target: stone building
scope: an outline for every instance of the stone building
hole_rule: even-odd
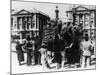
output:
[[[50,18],[50,17],[42,12],[38,11],[29,11],[22,9],[24,10],[16,11],[12,11],[11,18],[11,37],[16,40],[16,39],[20,40],[18,39],[22,39],[26,38],[27,35],[30,35],[31,38],[33,38],[37,36],[41,37],[43,29],[43,26],[47,24],[47,22]]]
[[[78,7],[74,7],[71,9],[72,10],[66,11],[68,22],[72,22],[73,24],[74,25],[81,26],[84,32],[83,33],[83,38],[85,36],[89,36],[87,37],[94,39],[96,38],[96,10],[95,6],[91,6],[85,7],[86,6],[82,7],[84,6],[79,6]]]

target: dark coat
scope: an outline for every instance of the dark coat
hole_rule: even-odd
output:
[[[48,41],[47,46],[48,46],[48,50],[54,52],[54,58],[53,62],[57,62],[57,63],[61,64],[61,60],[62,56],[61,55],[61,51],[63,51],[65,46],[65,41],[63,39],[59,39],[57,35],[56,38],[54,40]]]
[[[18,61],[21,61],[19,62],[24,61],[24,54],[22,48],[23,44],[17,44],[16,48]]]
[[[32,61],[32,46],[33,46],[31,42],[28,41],[26,44],[26,48],[27,56],[27,65],[31,65]]]

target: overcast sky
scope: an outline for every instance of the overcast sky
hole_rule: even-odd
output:
[[[12,1],[12,9],[14,9],[16,10],[14,11],[23,9],[30,10],[34,10],[35,9],[41,11],[50,16],[50,18],[55,18],[55,12],[56,6],[58,6],[59,12],[59,18],[66,18],[66,13],[64,13],[68,10],[71,10],[73,6],[74,5],[64,4],[56,4],[52,3],[54,4],[50,3],[40,3],[34,2],[20,1]],[[80,5],[76,5],[74,6],[78,6]]]

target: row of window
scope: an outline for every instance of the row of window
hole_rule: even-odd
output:
[[[23,18],[19,17],[16,19],[11,18],[11,27],[15,28],[16,29],[17,28],[18,29],[22,28],[20,29],[27,29],[31,28],[31,29],[35,27],[35,21],[31,19],[33,18],[29,17],[26,18],[24,16]],[[16,23],[16,21],[17,21],[17,22]]]
[[[94,22],[94,19],[90,19],[89,16],[90,15],[85,15],[81,14],[83,15],[75,15],[75,25],[84,25],[84,28],[87,27],[91,28],[90,27],[91,25],[92,28],[96,26]],[[83,17],[84,17],[84,18],[83,19]]]

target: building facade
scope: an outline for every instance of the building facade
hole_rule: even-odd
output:
[[[79,7],[75,7],[71,9],[73,10],[67,11],[66,10],[68,22],[72,22],[73,24],[74,25],[81,26],[83,30],[83,37],[88,36],[90,38],[95,39],[96,37],[96,8],[90,8],[81,6],[77,6]],[[94,7],[95,7],[95,6],[94,5]]]
[[[27,35],[30,35],[31,38],[33,38],[37,36],[41,37],[43,29],[43,26],[47,24],[47,21],[51,18],[49,16],[39,11],[37,12],[33,12],[35,11],[31,12],[29,11],[22,9],[24,10],[21,10],[17,12],[12,13],[11,16],[11,37],[14,39],[22,39],[26,38]]]

